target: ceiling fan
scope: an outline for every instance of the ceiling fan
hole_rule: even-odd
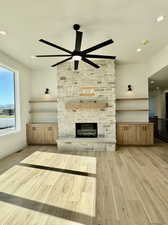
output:
[[[79,61],[81,60],[90,65],[96,68],[97,68],[101,67],[89,59],[91,58],[104,59],[116,59],[116,56],[99,55],[91,54],[87,54],[89,53],[96,50],[106,46],[113,43],[113,41],[112,39],[106,40],[108,41],[103,42],[85,50],[81,51],[82,40],[83,32],[81,32],[79,31],[80,27],[80,25],[76,24],[73,27],[73,28],[76,32],[76,37],[75,50],[73,51],[68,50],[55,44],[49,42],[43,39],[38,40],[43,43],[53,47],[61,50],[69,54],[57,55],[38,55],[35,57],[69,57],[65,59],[64,60],[52,65],[51,67],[55,67],[56,66],[72,59],[74,62],[74,70],[77,70],[79,65]]]

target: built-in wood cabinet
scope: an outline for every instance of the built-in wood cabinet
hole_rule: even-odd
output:
[[[27,138],[28,144],[56,144],[56,140],[58,136],[58,125],[54,123],[39,123],[33,124],[29,123],[31,124],[27,124]]]
[[[117,123],[117,144],[122,145],[153,145],[154,143],[154,128],[153,123]]]

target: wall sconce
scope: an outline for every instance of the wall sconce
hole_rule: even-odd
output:
[[[50,92],[49,88],[46,88],[45,91],[45,95],[49,95],[49,90]]]
[[[128,92],[132,92],[133,90],[131,85],[128,85]]]

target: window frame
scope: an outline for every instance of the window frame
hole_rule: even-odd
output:
[[[20,114],[21,116],[20,109],[20,87],[19,83],[20,85],[19,76],[19,72],[13,68],[9,66],[7,66],[2,63],[0,63],[0,67],[8,70],[12,72],[13,72],[14,80],[14,99],[15,115],[15,127],[3,129],[0,130],[0,136],[8,135],[10,134],[19,132],[21,129],[21,123]]]

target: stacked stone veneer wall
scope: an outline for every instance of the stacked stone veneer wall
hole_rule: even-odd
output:
[[[65,63],[58,66],[57,80],[58,96],[58,119],[59,139],[58,144],[62,143],[64,139],[68,138],[75,139],[75,123],[79,122],[81,123],[94,122],[98,122],[98,138],[108,138],[113,144],[113,148],[115,148],[116,137],[116,133],[115,96],[115,66],[113,61],[105,60],[95,61],[100,65],[100,69],[95,69],[88,65],[84,63],[80,63],[78,71],[74,71],[73,66],[73,62]],[[107,103],[107,107],[102,109],[95,109],[69,110],[66,109],[66,103],[73,102],[79,102],[81,101],[86,102],[90,101],[105,102]],[[81,139],[81,143],[85,141]],[[75,141],[78,146],[80,141],[78,143]],[[84,145],[86,146],[86,142]]]

